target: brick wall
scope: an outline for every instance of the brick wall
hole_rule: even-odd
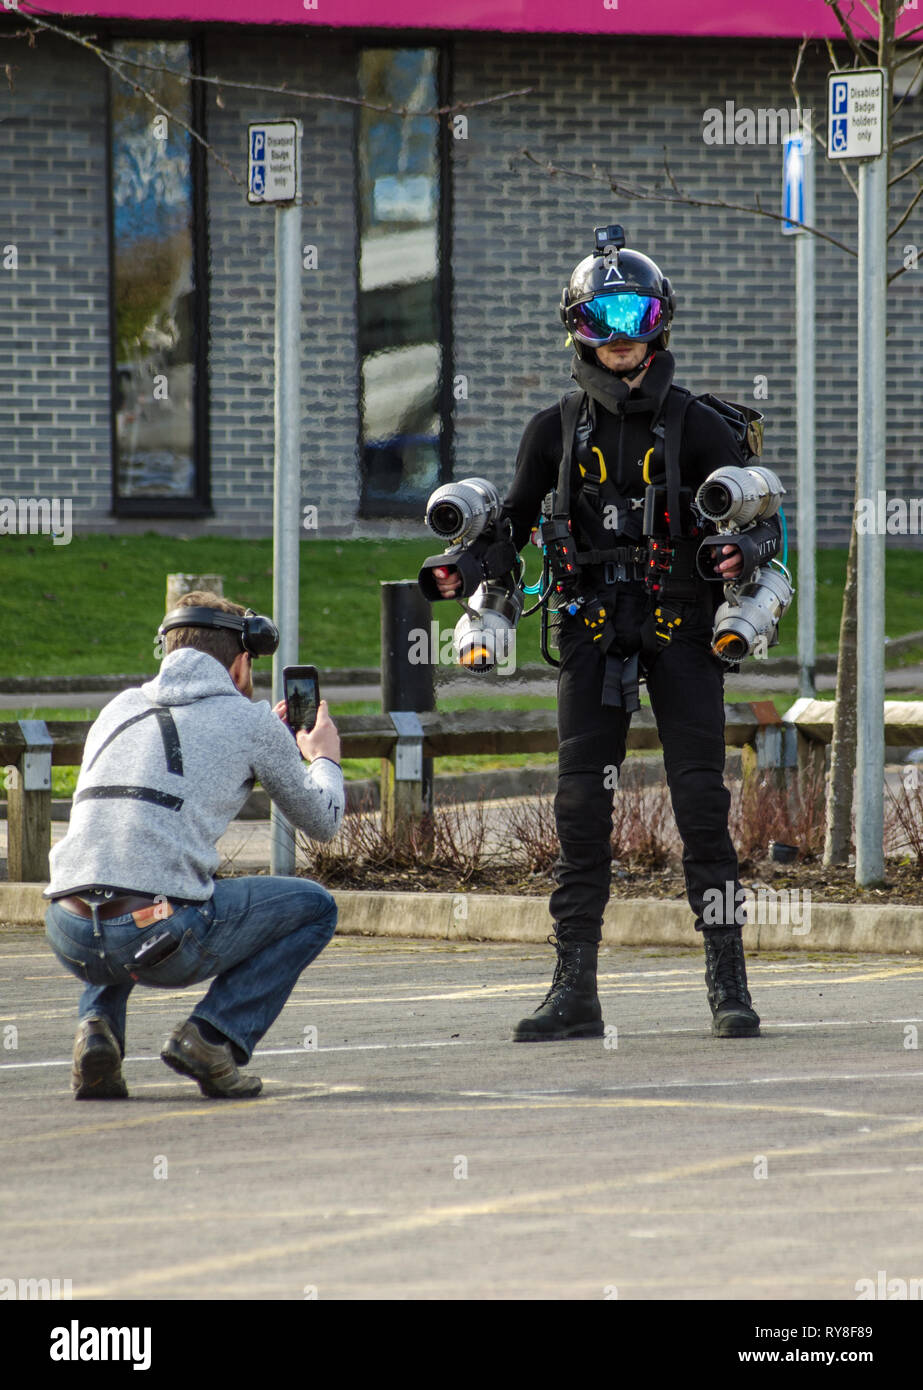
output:
[[[303,120],[303,244],[317,247],[317,270],[303,270],[302,399],[302,500],[318,507],[318,531],[328,533],[352,526],[358,499],[358,390],[356,356],[356,273],[358,242],[355,213],[353,107],[345,104],[274,97],[230,88],[222,89],[222,108],[209,96],[208,139],[231,166],[246,175],[246,124],[269,115],[290,115]],[[269,532],[272,518],[274,378],[273,368],[275,271],[273,210],[248,206],[245,192],[212,162],[209,168],[211,329],[211,446],[214,519],[205,525],[209,531]],[[235,33],[207,37],[205,71],[241,81],[277,85],[284,76],[294,88],[348,96],[355,94],[354,42],[349,35],[318,36],[312,33],[253,37],[244,47]]]
[[[0,87],[0,376],[3,386],[0,414],[0,494],[73,497],[75,526],[103,513],[110,503],[109,322],[107,235],[105,85],[98,61],[74,47],[44,40],[36,50],[22,42],[4,44],[5,59],[13,65],[12,90],[5,76]],[[16,247],[17,269],[3,269],[4,247]]]
[[[587,175],[612,174],[627,185],[664,186],[663,145],[676,181],[690,194],[780,207],[781,150],[778,145],[706,145],[702,117],[708,107],[789,108],[792,44],[463,34],[451,38],[454,98],[463,101],[526,85],[532,94],[468,112],[468,139],[453,140],[455,372],[466,376],[468,395],[456,407],[455,476],[476,473],[507,482],[525,420],[569,385],[570,355],[556,314],[561,285],[588,249],[594,223],[621,220],[633,244],[657,260],[676,285],[679,302],[672,344],[683,383],[757,405],[767,413],[766,463],[778,469],[791,493],[787,510],[794,528],[794,245],[769,221],[714,208],[669,208],[616,195]],[[43,36],[37,48],[15,47],[14,92],[0,88],[0,247],[17,246],[19,270],[0,270],[0,359],[8,402],[0,421],[0,495],[73,495],[76,527],[150,529],[156,522],[118,523],[109,516],[110,473],[105,73],[92,56]],[[217,151],[243,177],[247,121],[275,113],[301,116],[305,128],[303,241],[318,247],[318,268],[303,274],[303,502],[319,505],[320,534],[375,531],[375,523],[358,522],[354,112],[348,105],[276,98],[229,87],[208,96],[207,134]],[[211,476],[215,518],[178,526],[185,533],[267,534],[272,525],[274,213],[248,207],[244,190],[209,160]],[[818,538],[843,545],[848,535],[855,461],[856,261],[828,244],[818,243]],[[355,92],[357,33],[212,31],[205,38],[206,73],[348,95]],[[890,295],[888,493],[923,496],[918,424],[923,408],[923,264],[894,282]],[[857,206],[840,173],[818,156],[817,222],[854,246]],[[826,58],[818,51],[802,67],[802,95],[823,130]],[[888,254],[892,271],[901,265],[903,245],[923,243],[921,204]],[[919,126],[919,101],[900,114],[901,134]],[[523,149],[565,171],[554,177],[527,161]],[[754,402],[754,377],[768,378],[768,399]],[[382,522],[381,529],[419,531],[416,526]]]
[[[791,494],[785,508],[796,533],[794,371],[794,244],[774,222],[715,208],[670,208],[618,196],[588,176],[599,173],[631,187],[669,187],[664,168],[665,144],[673,177],[687,194],[780,209],[782,155],[779,145],[706,145],[702,113],[733,99],[737,107],[791,107],[792,44],[720,41],[459,36],[454,45],[455,99],[463,101],[516,87],[532,87],[532,95],[470,112],[467,141],[453,141],[456,228],[454,265],[456,370],[469,375],[469,398],[457,407],[455,474],[482,473],[501,483],[510,478],[521,429],[531,413],[568,388],[571,358],[556,311],[561,290],[576,262],[591,250],[593,224],[622,221],[634,246],[652,256],[673,281],[679,301],[671,345],[683,384],[755,405],[767,416],[765,462],[778,470]],[[851,514],[856,441],[856,261],[834,246],[817,243],[817,408],[818,533],[821,543],[846,544]],[[917,424],[923,410],[923,259],[920,269],[904,274],[890,289],[888,359],[892,419],[888,439],[888,491],[923,496],[923,474]],[[817,221],[837,239],[856,245],[856,203],[838,168],[817,157]],[[801,69],[801,96],[824,131],[826,58],[816,53]],[[923,242],[923,206],[918,206],[899,238],[902,245]],[[901,112],[899,133],[919,127],[919,102]],[[522,151],[574,174],[552,176],[528,161]],[[754,401],[754,377],[768,377],[768,399]],[[901,265],[901,248],[891,248],[890,270]]]

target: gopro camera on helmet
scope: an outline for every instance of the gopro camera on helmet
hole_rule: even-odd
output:
[[[666,348],[675,307],[675,297],[670,282],[650,258],[626,247],[626,232],[619,223],[594,228],[594,251],[577,265],[562,292],[559,311],[579,357],[591,361],[597,348],[619,339],[652,344],[653,349]]]
[[[599,253],[604,252],[607,247],[613,247],[620,250],[627,244],[624,229],[620,224],[613,224],[594,229],[595,244]]]

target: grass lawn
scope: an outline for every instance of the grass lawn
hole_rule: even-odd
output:
[[[60,547],[30,536],[6,536],[0,546],[0,607],[4,639],[3,675],[33,676],[155,672],[154,638],[163,609],[167,573],[222,573],[226,596],[264,612],[272,610],[272,541],[212,537],[185,541],[149,533],[134,537],[75,536],[70,545]],[[379,665],[380,581],[414,578],[423,558],[438,548],[421,526],[420,540],[305,540],[300,547],[300,658],[324,668]],[[886,631],[891,638],[920,628],[923,609],[923,567],[919,554],[903,550],[888,554]],[[836,651],[846,550],[818,551],[818,651]],[[520,664],[540,661],[538,617],[523,620],[518,653]],[[782,626],[783,639],[772,655],[796,654],[797,598]],[[451,628],[460,610],[453,604],[442,604],[433,609],[442,629]],[[534,583],[540,572],[540,552],[527,546],[527,578]]]
[[[153,674],[158,666],[154,651],[156,631],[164,612],[167,573],[218,573],[224,577],[224,595],[264,613],[272,610],[272,541],[211,538],[185,541],[149,534],[138,537],[75,536],[70,545],[55,547],[29,536],[5,538],[0,550],[0,588],[5,644],[4,675]],[[362,540],[341,542],[312,540],[300,546],[300,643],[302,660],[322,666],[367,666],[378,665],[380,620],[379,581],[415,577],[422,559],[436,548],[423,537],[419,542]]]

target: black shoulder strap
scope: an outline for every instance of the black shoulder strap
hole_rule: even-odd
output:
[[[664,452],[670,538],[681,536],[680,495],[681,478],[680,467],[680,456],[684,418],[692,398],[690,393],[671,388],[667,401],[664,422],[665,433]]]
[[[686,411],[694,398],[690,392],[684,388],[671,385],[663,409],[651,428],[655,436],[653,466],[649,476],[665,475],[670,535],[676,537],[681,535],[681,523],[679,497],[681,483],[680,460],[683,427]]]
[[[562,431],[562,452],[557,485],[557,503],[558,513],[570,515],[570,488],[576,433],[586,393],[578,390],[562,397],[560,404]]]

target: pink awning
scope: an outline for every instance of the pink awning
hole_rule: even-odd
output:
[[[390,29],[478,30],[541,33],[588,33],[799,39],[804,36],[841,38],[840,27],[825,0],[656,0],[568,0],[461,0],[389,0],[385,6],[378,0],[158,0],[155,7],[150,0],[42,0],[41,13],[108,18],[173,21]],[[850,13],[857,33],[872,34],[872,21],[858,1],[844,0],[844,12]],[[897,23],[899,35],[923,22],[923,8],[905,11]],[[19,11],[28,12],[28,0],[20,0]]]

